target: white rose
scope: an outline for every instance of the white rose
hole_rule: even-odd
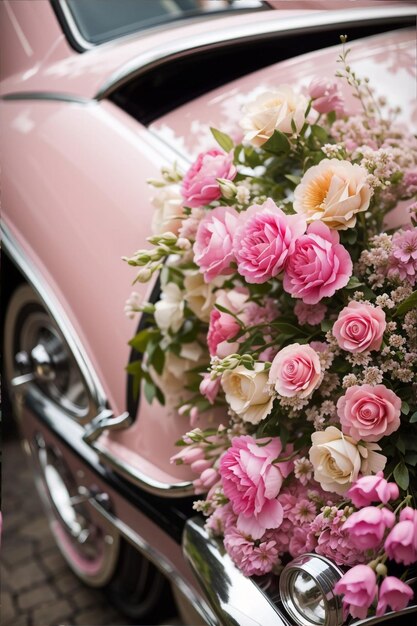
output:
[[[164,394],[166,405],[171,407],[180,405],[189,399],[192,394],[185,389],[186,383],[187,371],[196,367],[201,360],[203,349],[195,342],[184,345],[179,357],[170,351],[165,352],[165,359],[164,366],[161,376],[151,366],[150,371],[152,378]]]
[[[175,283],[170,282],[164,285],[161,295],[161,299],[155,304],[155,310],[154,314],[155,320],[159,328],[164,332],[168,332],[169,329],[176,333],[180,328],[184,320],[184,304],[183,293]]]
[[[257,424],[267,416],[271,412],[274,398],[270,396],[267,390],[268,377],[264,370],[264,363],[255,363],[255,370],[249,370],[241,365],[233,370],[226,370],[222,376],[221,383],[225,393],[226,399],[232,410],[244,420],[253,424]]]
[[[343,160],[333,159],[324,159],[317,165],[309,168],[294,191],[294,210],[298,213],[303,215],[309,223],[321,219],[330,229],[345,230],[354,226],[356,222],[356,213],[365,211],[369,207],[372,191],[366,180],[368,173],[363,167]]]
[[[347,491],[351,485],[357,478],[360,473],[365,475],[381,471],[386,463],[386,458],[375,451],[382,449],[376,444],[360,444],[349,436],[343,434],[340,430],[333,426],[329,426],[323,431],[312,433],[312,446],[310,450],[310,460],[314,467],[314,479],[321,484],[322,490],[334,492],[341,495]]]
[[[177,235],[182,223],[181,215],[184,218],[183,207],[183,200],[177,185],[171,185],[159,189],[157,194],[152,199],[152,203],[155,208],[152,221],[152,231],[154,235],[159,235],[169,231]]]
[[[203,322],[209,322],[210,317],[210,313],[213,308],[216,298],[214,288],[219,286],[224,282],[224,277],[217,277],[209,283],[205,283],[203,274],[198,271],[191,271],[186,274],[184,281],[185,293],[185,298],[191,311]]]
[[[244,140],[252,142],[255,146],[260,146],[268,140],[273,134],[275,129],[285,133],[293,134],[293,130],[292,126],[295,125],[297,131],[300,131],[305,121],[305,113],[308,103],[306,98],[302,95],[296,94],[289,85],[283,85],[278,88],[264,93],[257,97],[255,101],[247,105],[243,109],[245,116],[240,123],[245,132]]]

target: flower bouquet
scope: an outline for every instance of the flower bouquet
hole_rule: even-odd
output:
[[[148,239],[154,248],[137,252],[126,261],[139,268],[136,280],[144,282],[160,272],[160,294],[156,303],[140,302],[134,293],[126,304],[126,314],[146,313],[148,323],[131,342],[145,356],[133,368],[148,400],[165,403],[190,421],[173,462],[192,466],[196,494],[206,494],[193,505],[207,517],[206,527],[222,540],[231,560],[248,576],[280,571],[281,563],[310,551],[329,558],[345,571],[334,591],[342,595],[345,613],[360,618],[406,607],[414,592],[406,582],[408,567],[417,561],[416,467],[417,457],[417,261],[417,139],[395,122],[396,114],[349,65],[344,36],[337,80],[346,81],[361,105],[361,113],[348,116],[338,81],[313,80],[306,94],[296,93],[289,85],[280,86],[247,103],[240,123],[244,140],[236,144],[227,133],[211,129],[219,146],[201,154],[183,176],[174,168],[164,170],[162,181],[150,181],[156,188],[155,234]],[[406,226],[387,231],[384,217],[401,202],[408,212]]]

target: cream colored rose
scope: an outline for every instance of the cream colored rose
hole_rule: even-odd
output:
[[[183,221],[180,216],[184,217],[183,208],[183,200],[177,185],[169,185],[158,190],[158,193],[152,199],[152,203],[155,209],[152,220],[152,231],[154,235],[159,235],[169,231],[177,235]]]
[[[150,368],[151,377],[164,393],[166,404],[170,407],[178,406],[189,399],[192,395],[189,391],[185,389],[186,384],[187,371],[197,366],[201,360],[203,352],[202,348],[195,342],[183,346],[184,350],[181,350],[180,357],[170,352],[166,352],[164,366],[161,376],[152,368]]]
[[[368,173],[363,167],[343,160],[333,159],[324,159],[316,166],[309,168],[294,191],[294,210],[305,217],[308,223],[320,220],[330,228],[338,230],[345,230],[356,225],[356,214],[365,211],[369,206],[372,191],[366,180]]]
[[[264,93],[257,97],[255,101],[247,105],[243,109],[245,116],[240,123],[245,132],[244,140],[252,142],[256,146],[260,146],[268,140],[273,134],[275,130],[291,134],[293,133],[292,122],[298,131],[300,131],[305,121],[305,113],[307,106],[307,100],[304,96],[294,93],[293,89],[288,85],[283,85],[278,88]]]
[[[223,375],[221,381],[222,386],[225,393],[226,399],[232,410],[244,420],[253,424],[257,424],[267,416],[272,410],[273,399],[267,391],[268,375],[264,372],[264,363],[255,363],[255,370],[248,370],[243,366],[239,366],[233,370],[226,370]]]
[[[203,322],[209,322],[210,317],[210,313],[213,308],[216,298],[214,287],[220,287],[224,281],[224,277],[218,277],[214,279],[209,283],[205,283],[203,274],[198,271],[191,271],[186,274],[184,281],[185,298],[191,311]]]
[[[334,492],[341,495],[347,491],[351,485],[358,477],[359,473],[366,475],[380,471],[384,468],[387,458],[375,451],[382,449],[376,444],[360,444],[349,436],[343,434],[340,430],[333,426],[329,426],[323,431],[312,433],[312,446],[310,450],[310,460],[314,467],[314,479],[319,482],[323,490]]]
[[[181,326],[184,320],[184,295],[180,288],[174,283],[170,282],[165,284],[162,291],[161,298],[155,305],[154,317],[157,324],[161,331],[166,332],[170,330],[177,332]]]

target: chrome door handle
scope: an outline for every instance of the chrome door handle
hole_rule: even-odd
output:
[[[112,411],[104,408],[91,422],[86,425],[84,434],[83,435],[83,439],[86,443],[91,444],[96,440],[97,440],[104,430],[116,430],[126,428],[132,424],[132,420],[129,413],[125,412],[120,415],[115,417]]]

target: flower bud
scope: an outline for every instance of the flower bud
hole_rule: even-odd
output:
[[[227,179],[222,178],[218,178],[216,179],[219,184],[220,189],[223,196],[223,197],[227,199],[231,199],[235,197],[237,192],[237,188],[235,184],[231,181]]]
[[[138,282],[145,283],[149,281],[152,276],[152,269],[149,267],[142,267],[138,272],[136,276],[136,281]]]

